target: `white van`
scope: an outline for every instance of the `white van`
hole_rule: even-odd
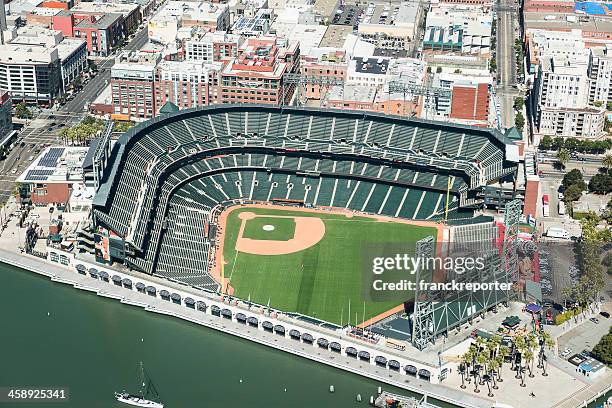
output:
[[[569,232],[562,228],[554,227],[550,227],[547,231],[546,236],[550,238],[569,239],[571,238]]]

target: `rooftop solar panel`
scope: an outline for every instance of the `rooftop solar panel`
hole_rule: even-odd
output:
[[[29,170],[26,176],[27,181],[28,180],[37,181],[42,181],[47,180],[49,176],[53,174],[53,170]]]
[[[44,167],[56,167],[58,161],[66,148],[50,148],[48,152],[40,159],[38,165]]]

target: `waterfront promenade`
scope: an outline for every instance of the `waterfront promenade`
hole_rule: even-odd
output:
[[[214,303],[207,301],[208,310],[206,313],[154,297],[79,274],[73,269],[30,256],[0,249],[0,261],[18,267],[49,277],[54,281],[72,285],[76,288],[93,292],[101,296],[118,300],[123,303],[141,307],[148,311],[172,316],[287,352],[398,387],[463,407],[485,408],[493,406],[492,402],[438,384],[434,384],[408,376],[402,372],[396,372],[320,348],[315,344],[309,345],[256,328],[239,324],[235,321],[210,314],[211,307]],[[221,308],[231,308],[227,304],[219,302],[215,305]],[[140,275],[133,280],[144,281]]]

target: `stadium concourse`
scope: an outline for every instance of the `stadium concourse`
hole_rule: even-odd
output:
[[[477,193],[486,185],[517,173],[518,147],[496,130],[353,111],[341,111],[253,105],[217,105],[164,114],[129,130],[113,146],[93,203],[93,215],[97,233],[123,240],[124,251],[115,252],[110,262],[120,262],[133,269],[165,277],[197,288],[218,291],[219,283],[210,274],[214,250],[218,215],[226,207],[252,201],[286,203],[312,208],[330,207],[406,219],[471,223],[475,209],[484,205]]]

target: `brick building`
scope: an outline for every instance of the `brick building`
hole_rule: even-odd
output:
[[[452,93],[452,100],[450,118],[478,121],[487,121],[489,114],[490,96],[489,85],[485,83],[476,84],[472,83],[470,84],[457,84],[453,86]]]
[[[120,120],[143,120],[153,117],[155,113],[155,77],[156,67],[160,60],[159,54],[130,52],[121,54],[117,57],[115,65],[111,68],[111,82],[113,113],[112,118]]]
[[[124,16],[120,13],[112,13],[100,15],[85,13],[75,12],[71,10],[62,10],[61,12],[53,16],[53,28],[62,31],[64,36],[81,38],[86,40],[89,54],[93,56],[108,56],[116,48],[120,45],[127,34]]]
[[[491,99],[491,88],[493,80],[488,70],[466,70],[466,72],[446,72],[436,73],[432,83],[434,87],[445,88],[450,90],[449,94],[437,97],[435,101],[435,113],[437,119],[444,120],[449,117],[468,124],[477,125],[487,125],[489,118]]]
[[[346,82],[348,65],[347,60],[346,53],[343,49],[331,48],[317,48],[310,48],[308,55],[302,55],[300,59],[300,73],[304,76],[312,77],[315,79],[326,80],[342,80]],[[309,99],[321,99],[321,86],[317,84],[308,84],[305,88],[305,96]]]
[[[248,38],[239,49],[238,56],[230,61],[222,72],[220,103],[252,103],[280,105],[284,97],[289,100],[295,88],[283,89],[283,75],[287,73],[297,73],[299,68],[299,43],[273,37]]]
[[[159,115],[159,110],[169,101],[181,109],[207,105],[217,103],[219,92],[218,90],[220,73],[223,67],[223,63],[217,62],[209,64],[202,61],[162,61],[157,67],[156,73],[155,92],[155,112]]]
[[[83,176],[82,165],[89,148],[85,147],[48,147],[16,180],[22,184],[19,197],[20,202],[43,206],[51,204],[56,205],[61,204],[65,205],[69,202],[74,186],[83,183]]]
[[[241,40],[240,36],[222,31],[211,32],[198,28],[184,44],[184,52],[186,60],[203,61],[209,63],[217,61],[227,60],[237,56],[239,47],[241,44]]]

